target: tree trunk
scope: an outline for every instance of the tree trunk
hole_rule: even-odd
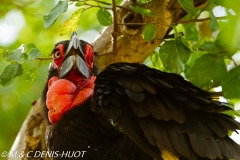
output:
[[[146,8],[150,9],[156,16],[142,16],[126,9],[121,8],[117,10],[118,18],[118,23],[157,23],[157,33],[155,39],[148,43],[143,40],[141,36],[141,31],[144,25],[136,25],[132,26],[120,25],[119,24],[117,33],[113,33],[113,26],[106,27],[102,32],[97,38],[93,44],[94,48],[99,54],[97,62],[101,70],[102,69],[111,63],[118,62],[135,62],[142,63],[161,43],[164,38],[169,32],[171,28],[170,26],[172,23],[176,23],[184,17],[186,13],[179,4],[177,0],[154,0],[144,5],[134,4],[137,2],[135,1],[124,1],[121,6],[127,7],[130,5],[137,5]],[[45,143],[45,125],[41,110],[42,106],[39,99],[33,106],[31,110],[25,120],[21,128],[11,149],[9,160],[15,160],[22,159],[26,160],[33,156],[37,159],[42,159],[46,160],[50,158],[43,156],[45,155],[40,155],[39,151],[46,151],[47,149]],[[113,47],[112,38],[112,33],[118,35],[117,40],[117,49],[112,52],[112,45]],[[198,7],[207,2],[207,0],[195,0],[195,7]],[[13,155],[17,152],[17,156]]]

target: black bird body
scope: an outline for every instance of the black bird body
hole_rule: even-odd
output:
[[[48,143],[48,146],[51,151],[59,151],[60,155],[55,158],[57,160],[65,159],[69,159],[104,160],[137,160],[142,159],[150,160],[154,159],[147,154],[134,143],[126,136],[113,127],[111,123],[107,117],[93,112],[90,109],[90,99],[82,106],[76,107],[69,111],[54,125],[49,126],[46,138]],[[76,153],[79,151],[86,151],[83,156]],[[75,151],[76,156],[70,157]],[[69,156],[65,156],[64,152],[65,153],[69,153]],[[71,151],[72,153],[68,152]]]
[[[144,65],[133,63],[116,63],[109,66],[99,74],[91,72],[92,75],[97,75],[93,96],[80,105],[66,111],[63,115],[55,124],[51,124],[47,118],[48,124],[46,138],[49,150],[54,151],[87,151],[84,155],[83,159],[107,160],[116,159],[120,160],[149,159],[169,160],[222,159],[240,159],[240,147],[232,139],[228,137],[228,132],[240,129],[240,124],[231,117],[222,113],[231,109],[227,103],[223,103],[218,101],[215,94],[200,89],[176,74],[162,72],[158,70],[150,68]],[[51,65],[49,71],[48,81],[54,76],[58,76],[58,71]],[[48,85],[46,85],[43,94],[43,98],[45,112],[47,113],[46,98],[48,90]]]
[[[117,63],[109,66],[103,72],[99,74],[96,81],[93,110],[101,110],[117,124],[122,130],[126,134],[145,151],[152,156],[159,159],[161,154],[159,150],[163,151],[165,150],[169,151],[174,155],[178,157],[185,157],[189,159],[201,159],[201,157],[205,157],[209,159],[223,159],[231,157],[235,159],[240,159],[240,147],[232,139],[228,137],[228,131],[232,131],[239,129],[240,125],[231,117],[222,113],[223,111],[231,110],[226,102],[225,104],[214,99],[215,94],[200,89],[176,74],[162,72],[148,67],[144,65],[131,63]]]

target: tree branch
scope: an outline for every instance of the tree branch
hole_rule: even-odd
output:
[[[112,4],[113,8],[112,6],[113,15],[113,19],[114,23],[113,26],[114,24],[113,31],[113,52],[114,54],[117,49],[117,38],[118,34],[117,36],[118,32],[117,34],[118,30],[117,19],[116,4],[116,1],[114,0],[112,0]]]
[[[209,17],[207,18],[198,19],[188,20],[181,20],[178,22],[176,23],[179,24],[183,24],[197,22],[202,22],[207,21],[212,19]],[[225,16],[224,16],[222,17],[215,17],[219,20],[228,18]]]

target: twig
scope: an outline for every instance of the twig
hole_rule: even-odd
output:
[[[98,4],[99,5],[94,5],[86,3],[85,5],[87,5],[91,7],[92,9],[92,7],[103,8],[107,10],[112,10],[114,8],[108,7],[103,7]],[[88,7],[88,9],[89,9],[89,8]]]
[[[42,61],[47,60],[52,60],[52,58],[48,57],[50,58],[36,58],[34,59]]]
[[[41,64],[42,60],[40,60],[38,65],[37,68],[39,68]]]
[[[52,58],[36,58],[34,59],[39,60],[39,63],[37,67],[38,69],[40,66],[42,61],[47,60],[52,60]]]
[[[118,31],[117,26],[118,28],[117,19],[116,5],[116,1],[114,0],[112,0],[112,4],[113,8],[112,6],[113,16],[114,25],[113,32],[113,52],[114,54],[117,50],[117,33]]]
[[[128,10],[132,12],[133,10],[130,9],[126,7],[117,5],[115,6],[122,9],[124,9]],[[97,0],[97,2],[108,5],[112,5],[111,4],[106,2]]]
[[[234,59],[231,57],[230,58],[233,62],[236,68],[238,66]]]
[[[207,21],[212,19],[209,17],[207,18],[198,19],[188,20],[181,20],[178,22],[176,23],[178,24],[182,24],[196,22],[202,22]],[[221,19],[225,19],[228,17],[224,16],[222,17],[216,17],[216,19],[220,20]]]
[[[201,18],[203,19],[199,19],[185,20],[180,20],[179,22],[175,22],[173,23],[180,24],[190,23],[197,22],[201,22],[211,20],[211,18]],[[118,23],[118,25],[145,25],[150,23]],[[153,24],[158,24],[168,26],[169,26],[171,25],[167,25],[160,22],[149,22]],[[215,17],[220,20],[221,19],[226,19],[227,17],[226,16],[222,17]]]
[[[118,25],[145,25],[150,23],[118,23]],[[160,22],[149,22],[152,24],[158,24],[167,26],[171,26],[169,25],[163,24]]]

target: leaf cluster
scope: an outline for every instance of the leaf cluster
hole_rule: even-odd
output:
[[[19,76],[22,76],[23,72],[22,64],[28,61],[34,60],[35,59],[41,56],[41,52],[40,51],[33,43],[30,43],[26,45],[24,44],[22,45],[18,48],[14,50],[7,50],[3,48],[0,48],[0,56],[8,62],[10,63],[5,67],[0,75],[0,85],[5,86],[9,85],[14,79],[15,78]],[[37,72],[38,71],[34,68],[27,73],[28,76],[26,80],[30,82],[35,80],[36,76],[29,76]]]

